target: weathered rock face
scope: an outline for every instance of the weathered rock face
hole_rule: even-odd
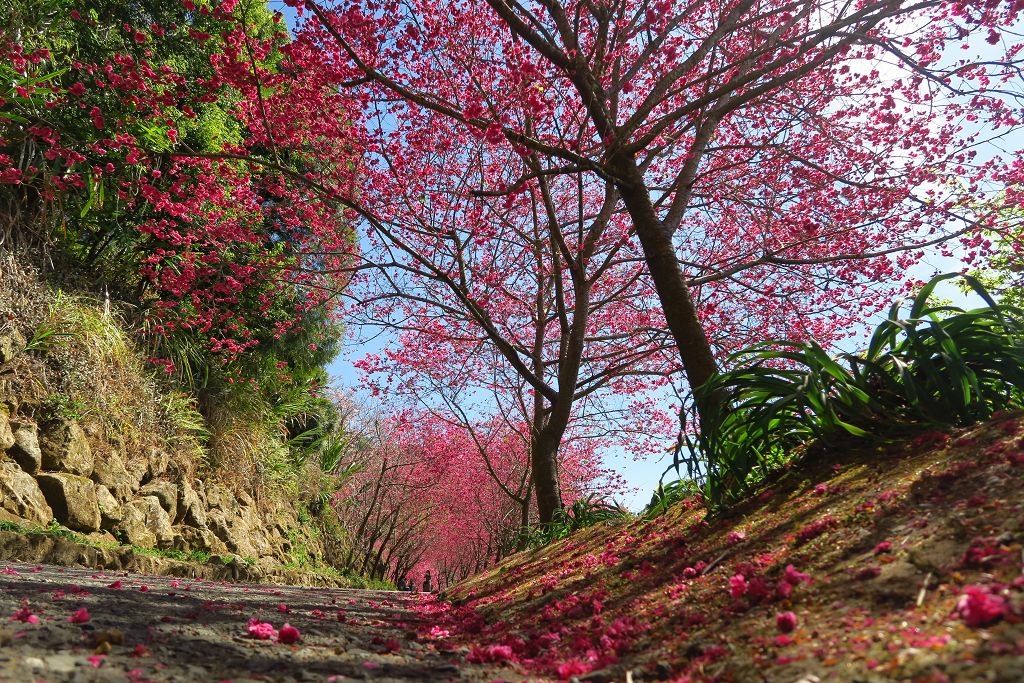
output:
[[[94,467],[94,458],[83,429],[77,422],[70,420],[55,420],[43,425],[39,439],[42,455],[42,468],[47,471],[64,472],[87,477],[92,474]]]
[[[12,419],[0,404],[0,444],[8,454],[0,453],[0,519],[43,526],[55,520],[96,540],[118,541],[138,546],[204,551],[217,554],[233,553],[248,560],[269,563],[288,562],[291,543],[287,539],[300,526],[289,501],[259,507],[249,493],[233,491],[222,485],[189,480],[185,470],[175,464],[166,450],[152,447],[145,458],[134,458],[129,466],[114,442],[93,453],[85,430],[74,420],[56,420],[38,425],[30,418],[16,414]],[[103,443],[104,436],[97,432],[92,435]]]
[[[162,475],[167,472],[170,462],[170,456],[168,452],[159,448],[152,448],[149,452],[148,457],[146,461],[147,467],[144,481],[149,481]]]
[[[56,519],[70,529],[85,532],[92,532],[100,530],[101,518],[94,483],[86,478],[72,474],[62,472],[40,474],[37,478],[37,482]]]
[[[209,528],[226,546],[230,551],[244,557],[257,557],[257,551],[250,542],[246,527],[244,527],[239,517],[225,514],[224,510],[214,509],[209,511]]]
[[[25,338],[18,330],[11,330],[0,335],[0,364],[6,363],[14,359],[24,351],[27,345]]]
[[[0,409],[0,450],[8,450],[15,444],[15,440],[7,413],[5,409]]]
[[[121,507],[122,519],[112,527],[111,531],[121,542],[143,547],[155,547],[157,543],[156,535],[147,527],[145,511],[134,501]]]
[[[122,507],[107,487],[101,484],[96,484],[96,496],[101,515],[101,528],[107,532],[114,528],[122,521],[123,517]]]
[[[140,496],[151,496],[155,497],[170,519],[174,520],[177,514],[178,488],[175,484],[167,481],[154,481],[142,487],[139,492]]]
[[[169,548],[173,545],[174,534],[169,516],[160,503],[159,499],[154,496],[146,496],[140,499],[131,502],[125,507],[133,507],[142,513],[146,528],[152,533],[155,539],[156,547],[163,548]]]
[[[195,528],[204,529],[208,526],[208,521],[204,502],[201,496],[188,482],[184,480],[180,482],[179,493],[175,523],[183,523]]]
[[[120,454],[113,450],[108,453],[99,454],[95,459],[92,479],[98,483],[106,486],[118,501],[126,502],[132,499],[134,492],[138,490],[141,477],[139,473],[133,474],[128,471]]]
[[[227,546],[212,532],[208,529],[201,529],[186,525],[174,526],[174,537],[172,545],[174,549],[183,551],[194,550],[201,550],[216,554],[226,554],[228,550]]]
[[[8,453],[21,467],[25,472],[34,475],[40,471],[42,460],[42,453],[39,445],[37,427],[33,422],[12,422],[12,428],[13,444],[7,448]],[[2,442],[2,435],[0,435],[0,442]],[[2,432],[2,423],[0,428]],[[0,423],[4,420],[0,419]]]
[[[215,510],[230,511],[237,508],[238,504],[232,493],[224,486],[217,484],[211,484],[205,487],[205,495],[208,507]]]
[[[53,518],[52,510],[35,479],[24,471],[15,463],[8,460],[0,459],[0,515],[6,511],[12,521],[23,519],[31,523],[46,527]]]

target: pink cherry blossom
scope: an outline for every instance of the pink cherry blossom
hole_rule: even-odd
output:
[[[278,642],[284,644],[293,644],[299,641],[301,636],[299,630],[286,622],[281,628],[277,638]]]
[[[745,577],[741,574],[736,574],[729,579],[729,589],[730,595],[734,598],[739,598],[746,594],[748,586],[748,583]]]
[[[797,617],[794,612],[789,611],[776,614],[776,625],[779,631],[783,633],[789,633],[796,629],[798,621]]]
[[[82,607],[69,617],[68,617],[67,621],[71,623],[86,623],[90,621],[91,617],[88,608]]]
[[[263,640],[268,640],[275,637],[277,633],[272,624],[252,618],[248,621],[247,631],[250,636],[256,639]]]
[[[997,622],[1009,613],[1010,606],[1006,598],[996,592],[997,588],[992,586],[976,585],[969,585],[964,587],[963,591],[957,603],[956,609],[967,626],[972,627],[985,627]]]

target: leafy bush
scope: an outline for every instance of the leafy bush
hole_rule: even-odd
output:
[[[816,342],[767,341],[733,355],[728,363],[734,368],[718,375],[695,394],[704,428],[691,447],[691,454],[705,466],[704,488],[709,504],[716,506],[735,500],[768,473],[786,463],[794,446],[814,439],[827,440],[846,435],[867,438],[915,428],[967,424],[988,418],[995,410],[1024,406],[1024,311],[996,303],[977,279],[954,274],[935,277],[916,296],[906,317],[901,317],[902,299],[893,304],[886,319],[873,332],[866,351],[830,357]],[[937,283],[959,276],[986,302],[984,307],[967,311],[954,306],[929,304]]]
[[[632,519],[634,515],[620,504],[594,494],[577,500],[569,507],[558,512],[551,523],[538,525],[521,530],[522,540],[520,545],[530,548],[542,547],[567,537],[579,530],[602,523],[614,524]]]
[[[665,484],[660,482],[651,499],[641,514],[645,517],[650,518],[655,517],[666,512],[675,505],[686,499],[693,498],[702,498],[702,491],[700,483],[690,478],[681,478]]]

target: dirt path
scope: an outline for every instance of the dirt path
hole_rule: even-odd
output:
[[[0,682],[182,681],[340,681],[358,679],[381,681],[516,681],[522,678],[511,672],[468,664],[459,651],[444,652],[444,639],[418,638],[433,626],[415,610],[421,599],[417,594],[376,591],[225,583],[0,561]],[[282,628],[286,622],[298,631]]]

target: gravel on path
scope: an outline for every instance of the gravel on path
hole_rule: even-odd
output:
[[[12,683],[226,681],[245,683],[252,681],[522,681],[514,671],[465,662],[465,652],[445,647],[444,635],[416,610],[425,596],[398,592],[229,583],[0,561],[0,681]]]

